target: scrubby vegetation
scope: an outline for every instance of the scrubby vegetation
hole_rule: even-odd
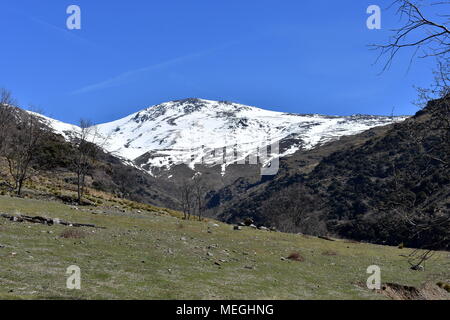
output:
[[[238,220],[249,213],[259,224],[272,224],[285,231],[322,235],[329,233],[345,238],[391,245],[403,243],[407,246],[448,249],[450,244],[450,140],[450,97],[429,102],[427,107],[416,115],[402,123],[396,124],[370,137],[361,138],[356,136],[354,140],[362,139],[362,143],[350,145],[322,157],[311,170],[302,172],[305,163],[291,160],[288,164],[284,163],[280,176],[261,187],[249,187],[239,203],[233,202],[231,206],[227,206],[221,216],[230,221]],[[343,146],[340,141],[329,144]],[[297,156],[306,159],[305,154]]]

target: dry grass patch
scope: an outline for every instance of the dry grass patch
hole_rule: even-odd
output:
[[[81,239],[86,237],[86,233],[84,231],[77,229],[71,228],[63,231],[60,235],[61,238],[68,239]]]
[[[287,258],[289,260],[294,261],[301,262],[305,261],[304,257],[299,254],[301,253],[295,252],[291,253]]]

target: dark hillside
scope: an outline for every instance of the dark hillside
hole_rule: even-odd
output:
[[[427,107],[406,121],[391,126],[386,133],[369,138],[363,145],[349,146],[324,157],[310,173],[286,174],[281,178],[255,193],[240,205],[224,210],[222,216],[228,220],[239,219],[238,212],[246,212],[256,216],[261,223],[272,223],[285,230],[288,225],[294,231],[324,233],[323,223],[327,231],[348,238],[395,245],[403,242],[413,246],[431,246],[445,248],[449,248],[450,184],[450,171],[448,166],[450,159],[450,117],[449,96],[447,98],[430,102]]]
[[[131,165],[128,165],[118,158],[110,154],[100,150],[96,158],[88,168],[87,187],[113,194],[119,197],[148,204],[172,208],[177,208],[177,203],[175,198],[176,188],[168,182],[162,183],[145,172]],[[59,135],[54,133],[43,123],[39,142],[33,156],[30,170],[31,176],[47,176],[75,185],[76,181],[74,174],[75,151],[74,146]],[[5,160],[0,152],[0,163],[4,164],[0,168],[0,183],[4,189],[8,189],[9,171]],[[14,123],[19,123],[21,118],[28,114],[20,108],[0,106],[12,114],[9,118]]]

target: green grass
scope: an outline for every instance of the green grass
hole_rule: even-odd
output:
[[[427,264],[424,272],[412,271],[401,254],[407,254],[411,250],[391,247],[341,241],[332,242],[311,237],[246,229],[235,232],[230,225],[219,223],[219,227],[213,227],[212,222],[182,221],[173,216],[147,212],[141,214],[116,212],[108,207],[95,207],[93,212],[86,210],[75,210],[60,203],[5,197],[0,196],[0,213],[19,213],[55,217],[73,222],[94,223],[107,229],[80,228],[86,236],[80,239],[67,239],[59,237],[67,227],[58,225],[50,226],[26,223],[16,223],[0,218],[0,259],[0,299],[385,299],[383,295],[372,292],[364,287],[368,276],[366,272],[367,267],[375,264],[382,268],[382,282],[392,282],[413,286],[420,286],[427,282],[450,281],[449,252],[439,252]],[[72,265],[80,266],[82,275],[82,289],[73,291],[66,289],[66,268]],[[299,252],[306,260],[302,262],[280,260],[293,252]],[[220,266],[213,264],[224,259]],[[337,255],[322,254],[330,251]]]

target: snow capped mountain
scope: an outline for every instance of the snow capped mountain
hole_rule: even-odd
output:
[[[149,168],[171,167],[176,164],[185,163],[193,168],[196,163],[217,164],[226,156],[233,155],[233,159],[240,160],[257,152],[258,147],[276,143],[280,145],[280,152],[277,156],[285,156],[294,153],[300,149],[309,149],[342,136],[356,134],[374,127],[404,120],[406,117],[394,117],[355,115],[350,117],[293,114],[270,111],[235,103],[214,101],[199,99],[186,99],[156,105],[113,122],[97,125],[96,128],[101,135],[107,138],[106,150],[128,160],[139,159],[139,163]],[[49,120],[55,131],[67,137],[71,130],[79,130],[74,126]]]
[[[38,117],[51,128],[52,128],[54,132],[59,134],[63,136],[66,140],[70,140],[74,135],[76,133],[80,131],[80,127],[70,124],[62,122],[35,112],[27,111],[29,113],[34,115]]]

